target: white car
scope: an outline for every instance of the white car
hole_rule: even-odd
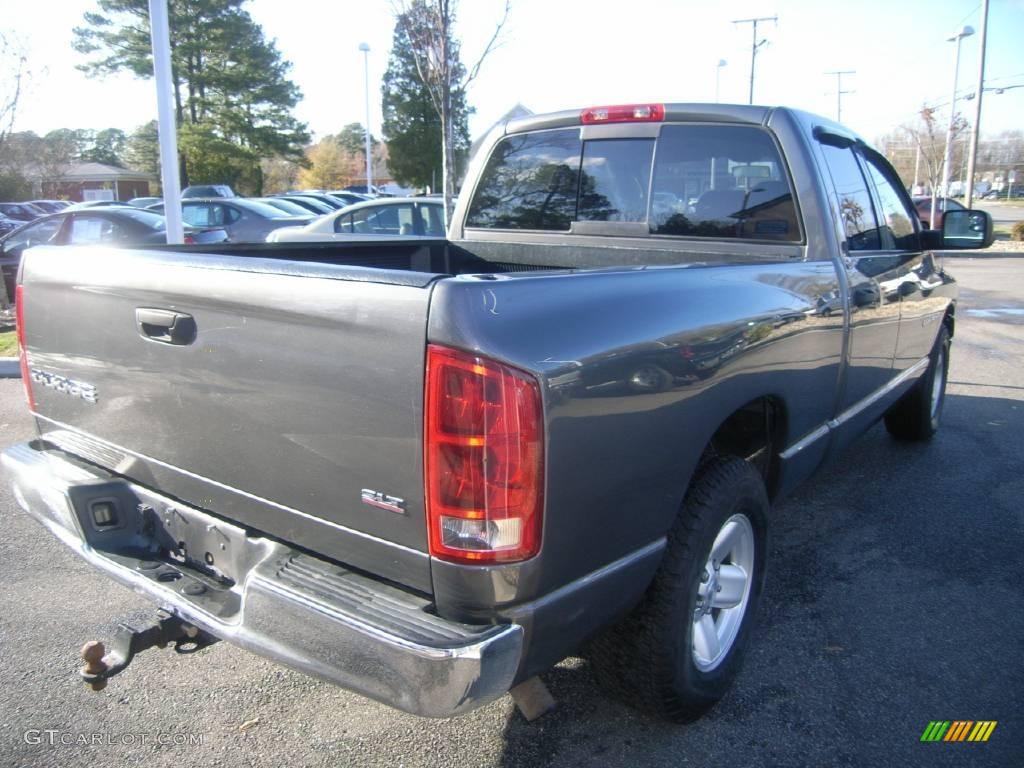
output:
[[[267,242],[324,242],[349,238],[353,235],[372,235],[445,237],[443,201],[439,198],[414,198],[382,198],[354,204],[325,215],[302,227],[287,227],[275,230],[268,235]]]

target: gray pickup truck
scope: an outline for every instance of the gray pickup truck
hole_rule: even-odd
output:
[[[2,453],[18,504],[95,567],[164,609],[147,629],[122,627],[111,648],[87,647],[84,677],[98,687],[148,645],[224,640],[411,713],[449,717],[537,683],[536,676],[571,654],[585,654],[609,690],[670,721],[695,718],[724,694],[740,663],[764,584],[770,505],[882,417],[896,439],[928,439],[938,426],[955,323],[956,285],[934,251],[989,245],[992,220],[979,211],[947,212],[943,231],[923,230],[900,180],[884,158],[847,130],[821,117],[783,108],[648,104],[593,108],[513,120],[492,133],[470,169],[446,239],[354,239],[349,243],[96,250],[34,248],[23,259],[17,289],[23,379],[39,437]]]

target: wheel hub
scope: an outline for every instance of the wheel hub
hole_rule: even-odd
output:
[[[739,512],[726,520],[717,535],[699,579],[693,616],[692,637],[692,654],[695,665],[702,671],[710,671],[722,663],[733,646],[748,605],[754,569],[755,546],[753,528],[748,517]]]

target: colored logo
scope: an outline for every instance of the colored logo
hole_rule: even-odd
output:
[[[973,742],[979,742],[988,741],[998,721],[931,721],[920,738],[921,742],[935,742],[939,741],[956,742],[968,741]]]

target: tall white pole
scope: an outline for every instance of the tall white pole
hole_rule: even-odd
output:
[[[149,0],[149,8],[151,28],[151,41],[154,63],[154,77],[156,85],[158,108],[158,130],[167,243],[180,245],[184,240],[181,206],[180,182],[176,136],[176,128],[173,99],[167,0]]]
[[[982,11],[981,32],[979,42],[979,57],[976,93],[975,116],[971,133],[966,183],[967,187],[966,191],[965,204],[968,209],[972,206],[975,180],[976,160],[979,136],[984,80],[988,11],[988,0],[982,0]]]
[[[944,157],[942,183],[941,187],[944,198],[948,198],[951,173],[951,161],[952,143],[956,112],[956,95],[961,45],[962,39],[973,34],[974,29],[965,25],[962,30],[947,41],[956,41],[956,49],[953,86],[950,107],[950,117],[947,132]],[[929,223],[931,228],[935,228],[937,208],[937,196],[935,190],[933,190]]]
[[[370,106],[368,60],[368,55],[370,48],[366,42],[360,44],[359,48],[364,54],[365,94],[366,117],[365,138],[366,168],[366,190],[367,194],[372,194],[372,148],[370,122]]]

